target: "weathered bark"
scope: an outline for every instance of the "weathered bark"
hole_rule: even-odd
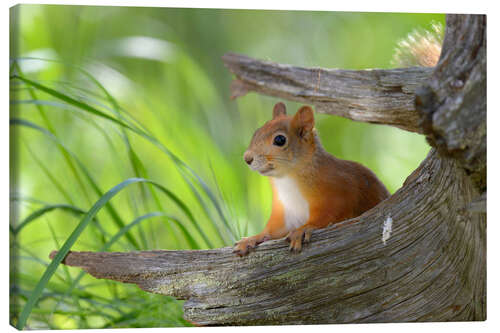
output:
[[[447,29],[443,45],[443,49],[440,59],[430,79],[417,92],[416,105],[421,117],[421,125],[429,143],[444,155],[453,156],[467,171],[482,190],[486,190],[486,15],[449,15],[447,19]]]
[[[432,68],[419,67],[384,70],[377,69],[371,70],[349,70],[314,68],[304,68],[252,59],[246,56],[228,53],[222,57],[225,64],[238,78],[231,83],[232,98],[244,95],[249,91],[253,91],[268,95],[301,102],[314,105],[317,112],[341,116],[358,121],[392,125],[409,131],[422,133],[422,128],[419,124],[419,117],[415,109],[415,90],[429,79],[432,73]]]
[[[230,248],[200,251],[152,251],[121,253],[72,252],[63,261],[68,265],[81,267],[96,277],[137,284],[144,290],[185,299],[185,318],[201,324],[220,325],[343,323],[364,322],[438,321],[486,320],[486,216],[485,212],[486,192],[481,195],[486,179],[481,176],[486,167],[485,84],[485,17],[480,15],[449,15],[448,19],[443,53],[434,73],[423,71],[409,84],[404,83],[409,73],[417,73],[420,69],[398,70],[385,72],[321,70],[321,85],[311,78],[316,71],[257,61],[232,55],[224,59],[234,61],[229,67],[239,76],[237,94],[249,89],[264,93],[315,104],[321,110],[363,121],[385,123],[426,134],[430,143],[436,147],[394,195],[361,216],[313,233],[312,243],[297,254],[290,253],[284,239],[261,244],[249,257],[240,258],[232,253]],[[415,97],[414,92],[425,75],[427,87],[418,90],[417,109],[402,106]],[[342,76],[355,87],[333,86]],[[324,72],[332,85],[324,85]],[[386,112],[384,105],[398,105]]]

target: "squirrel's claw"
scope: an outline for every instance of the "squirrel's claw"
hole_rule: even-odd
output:
[[[302,228],[304,229],[299,229],[292,231],[287,235],[286,240],[290,243],[289,250],[293,252],[299,252],[302,250],[302,246],[303,242],[305,244],[310,242],[311,235],[312,231],[312,229],[306,228]]]
[[[309,243],[311,238],[312,230],[310,229],[306,229],[304,233],[304,243]]]
[[[248,247],[244,249],[238,248],[233,248],[233,251],[231,251],[239,256],[244,256],[248,254],[249,252],[249,251]]]
[[[241,241],[236,242],[233,248],[233,253],[235,253],[240,256],[244,256],[248,254],[252,248],[253,249],[258,245],[257,240],[253,237],[248,237],[240,240]]]
[[[302,248],[302,242],[304,235],[304,231],[302,230],[295,230],[291,232],[290,232],[286,238],[289,243],[290,243],[289,250],[293,252],[300,252]]]

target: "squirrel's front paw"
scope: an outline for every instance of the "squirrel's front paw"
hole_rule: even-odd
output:
[[[256,247],[258,243],[255,237],[246,237],[235,243],[235,244],[233,248],[233,253],[235,253],[240,256],[243,256],[248,254],[250,250]]]
[[[302,229],[297,229],[293,231],[290,232],[286,238],[287,241],[290,242],[289,250],[295,252],[300,252],[302,248],[302,242],[307,243],[310,241],[310,240],[312,229],[306,228]]]
[[[250,250],[255,248],[257,245],[270,239],[272,238],[268,235],[262,233],[255,236],[242,238],[240,241],[236,242],[233,248],[233,253],[235,253],[239,255],[239,256],[243,256],[249,253]]]

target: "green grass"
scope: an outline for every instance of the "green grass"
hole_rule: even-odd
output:
[[[27,145],[27,149],[55,188],[59,190],[70,204],[62,203],[48,204],[34,211],[16,225],[9,225],[15,243],[21,232],[31,224],[38,222],[43,223],[42,217],[55,210],[63,210],[81,218],[62,246],[56,246],[60,251],[47,267],[31,293],[27,297],[18,318],[13,318],[16,327],[23,330],[29,317],[33,312],[48,286],[50,280],[64,257],[92,221],[92,225],[103,238],[103,245],[97,250],[106,251],[123,236],[127,236],[127,241],[133,249],[148,248],[146,236],[140,235],[144,242],[140,247],[136,237],[130,230],[148,219],[162,217],[169,233],[174,234],[176,240],[182,237],[190,249],[197,249],[214,247],[213,242],[207,237],[208,233],[202,230],[187,204],[166,187],[151,180],[136,178],[127,179],[104,194],[95,178],[80,159],[51,131],[25,119],[19,118],[11,118],[11,126],[17,126],[34,130],[42,134],[58,147],[59,151],[66,159],[67,166],[78,181],[78,185],[82,188],[82,192],[87,193],[85,185],[93,189],[95,195],[99,198],[88,211],[74,206],[73,201],[61,183],[61,179],[53,174]],[[121,129],[122,144],[126,146],[129,161],[136,175],[147,174],[144,164],[131,145],[127,131],[143,138],[156,147],[172,161],[181,177],[195,197],[212,228],[223,243],[227,245],[238,237],[233,232],[215,194],[199,175],[151,134],[142,126],[122,116],[117,103],[93,77],[93,82],[106,93],[107,98],[111,102],[121,119],[117,119],[93,106],[78,100],[66,94],[26,78],[17,74],[13,74],[10,81],[20,81],[25,84],[32,100],[11,99],[11,105],[31,104],[35,106],[42,115],[46,125],[51,126],[43,107],[48,106],[61,109],[72,113],[76,112],[87,113],[89,117],[96,117],[112,123]],[[153,199],[154,203],[161,211],[163,207],[156,191],[163,193],[183,213],[181,218],[168,214],[164,211],[151,212],[138,217],[128,224],[124,223],[117,210],[110,202],[111,198],[131,183],[147,184],[149,188],[141,187],[142,201],[148,203],[148,193]],[[119,230],[107,242],[104,235],[108,234],[97,221],[96,215],[103,206],[107,208],[111,219]],[[83,272],[74,279],[68,272],[66,276],[67,290],[60,297],[52,312],[44,311],[34,313],[57,314],[57,308],[66,302],[65,298],[72,298],[74,288],[83,277]],[[131,313],[123,314],[107,323],[104,327],[118,327],[135,321],[145,310],[141,308]],[[39,91],[48,94],[57,102],[48,102],[36,98]],[[16,63],[24,59],[14,59],[14,69],[20,70]],[[219,232],[222,224],[226,233]],[[85,318],[90,315],[85,313],[81,318]],[[179,319],[178,324],[187,324]],[[109,300],[110,304],[115,304],[115,300]],[[79,306],[75,314],[83,309]],[[184,225],[189,222],[190,230]],[[16,279],[24,280],[17,275]]]
[[[230,51],[297,65],[348,68],[388,68],[398,41],[417,27],[428,28],[431,21],[443,22],[443,15],[205,10],[34,5],[22,5],[11,9],[10,138],[11,145],[10,292],[10,322],[18,328],[37,329],[190,326],[182,317],[182,302],[169,297],[145,293],[136,286],[95,279],[77,269],[59,264],[67,251],[123,251],[161,249],[204,249],[228,246],[241,237],[260,232],[270,212],[271,192],[266,178],[250,171],[241,158],[254,131],[270,118],[272,107],[278,99],[250,94],[234,102],[229,99],[230,75],[219,56]],[[316,115],[317,127],[326,149],[338,157],[358,161],[371,168],[394,193],[429,150],[421,136],[388,127],[357,123],[337,117]],[[133,53],[127,47],[138,41],[153,43],[146,53]],[[47,257],[52,250],[60,251],[52,261]],[[291,113],[300,105],[286,102]],[[367,41],[353,46],[355,40]]]

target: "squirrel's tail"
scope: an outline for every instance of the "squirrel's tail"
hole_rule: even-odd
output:
[[[406,38],[398,42],[398,46],[396,47],[392,61],[392,65],[395,67],[410,67],[414,66],[431,67],[436,65],[440,56],[442,43],[444,35],[444,30],[441,24],[433,22],[431,31],[415,30],[409,34]]]

